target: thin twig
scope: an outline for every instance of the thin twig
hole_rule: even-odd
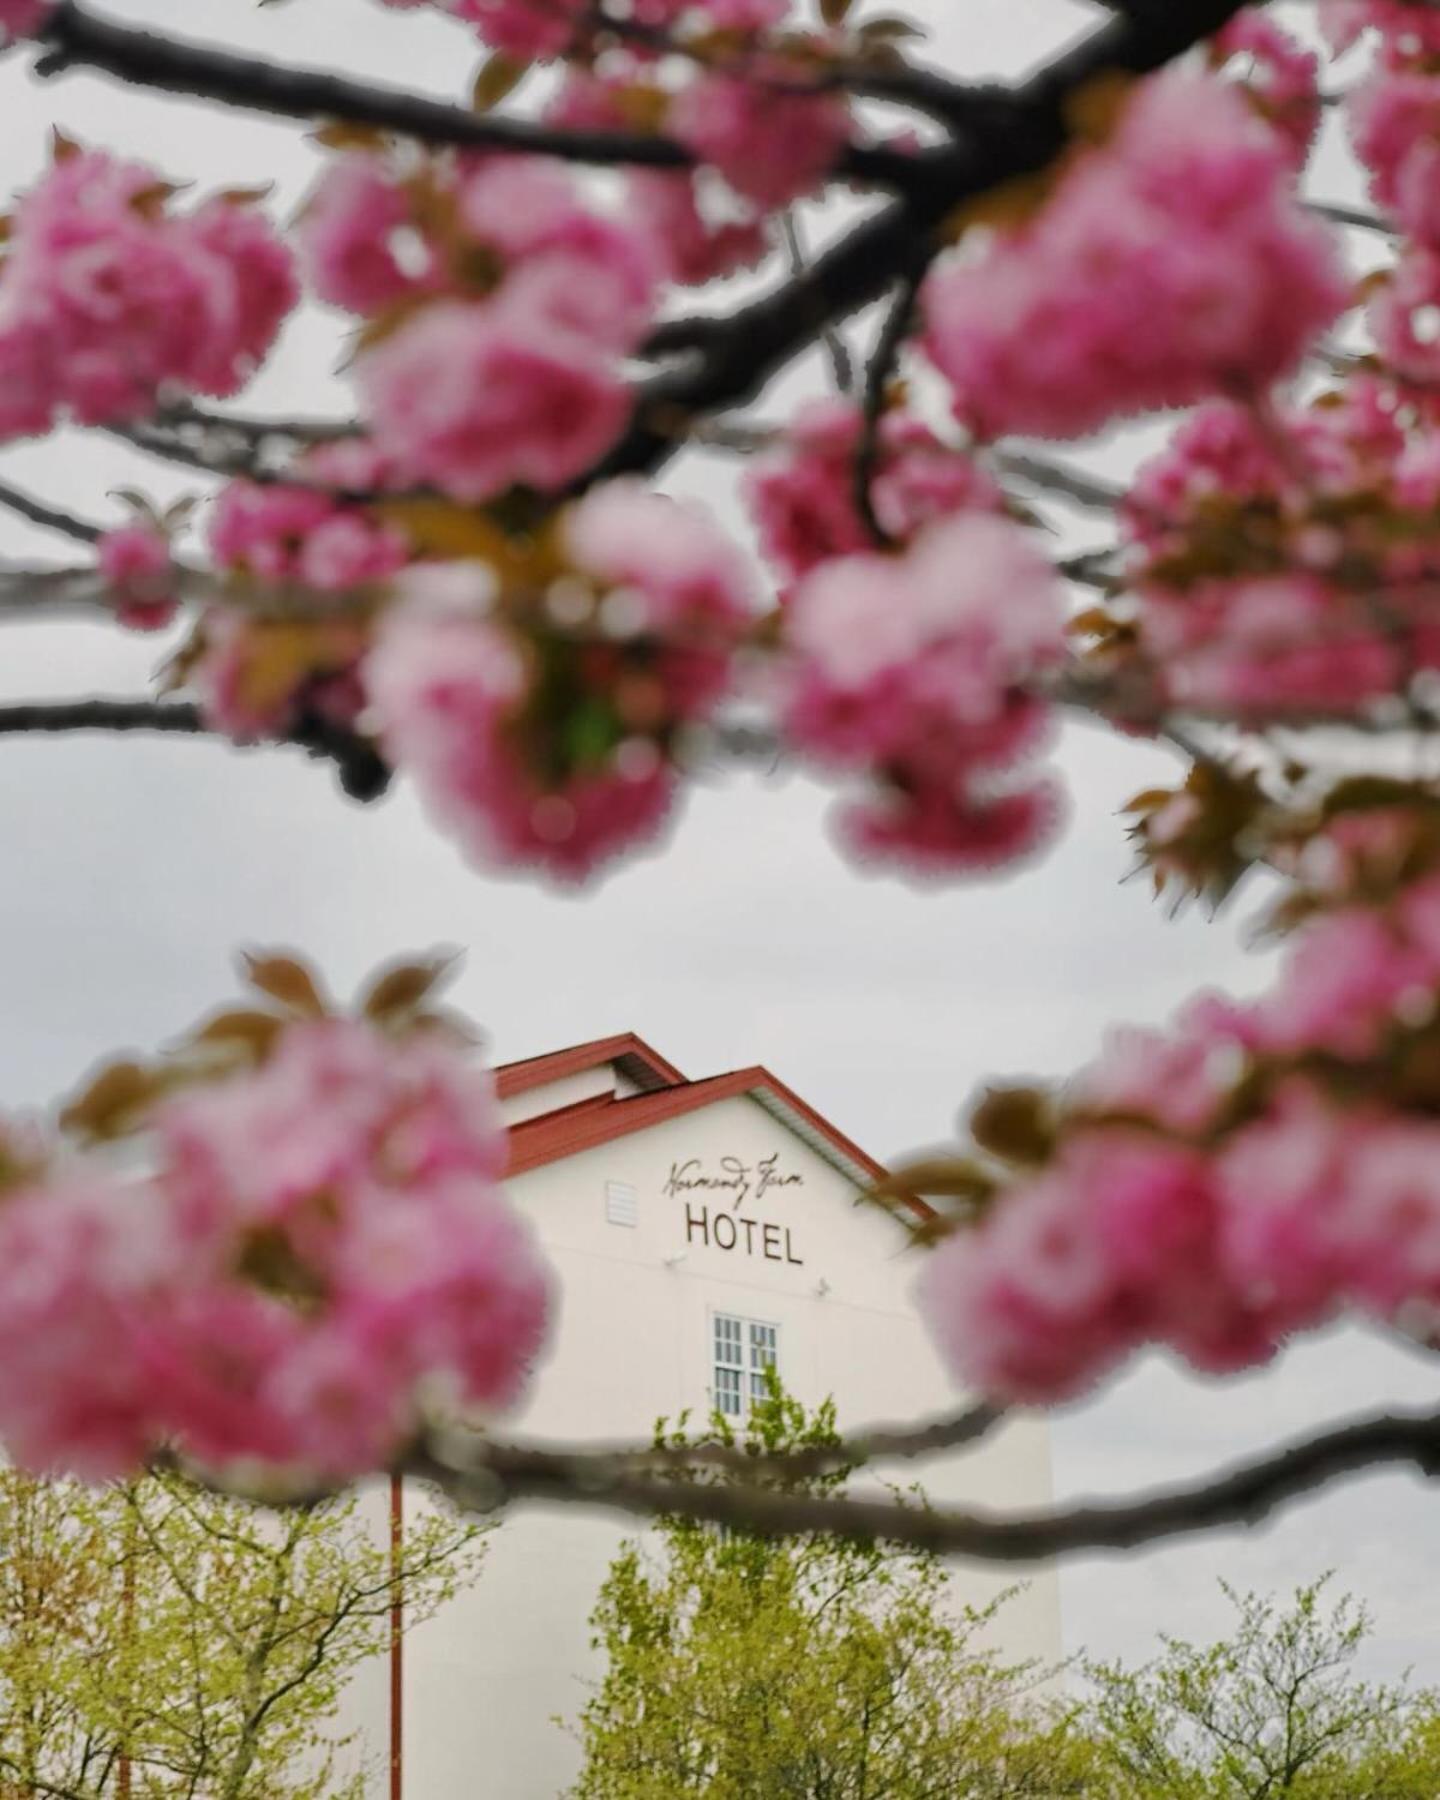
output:
[[[888,389],[902,343],[910,328],[923,269],[912,269],[901,279],[899,290],[884,321],[867,368],[860,435],[852,469],[852,491],[855,507],[875,543],[886,547],[893,541],[875,511],[873,485],[879,453],[880,424]]]
[[[683,169],[695,161],[685,146],[659,135],[555,129],[530,120],[489,116],[384,85],[361,83],[320,70],[282,65],[192,41],[118,24],[86,11],[73,0],[62,0],[45,29],[37,73],[52,76],[81,65],[131,84],[289,118],[311,121],[337,120],[386,130],[431,145],[540,154],[596,165]],[[841,152],[834,171],[838,177],[903,188],[916,168],[913,156],[881,148],[854,145]]]
[[[854,362],[844,336],[835,326],[826,324],[821,331],[821,339],[830,362],[833,382],[838,392],[847,395],[853,392],[855,380]],[[802,276],[809,265],[794,207],[785,210],[782,216],[782,233],[792,275]]]
[[[1001,450],[995,453],[995,461],[1003,472],[1088,509],[1110,512],[1116,509],[1126,496],[1123,488],[1065,464],[1032,453]]]
[[[985,126],[960,133],[952,146],[914,155],[915,178],[902,198],[885,206],[817,257],[803,274],[725,317],[672,320],[649,341],[651,351],[682,347],[693,354],[640,385],[634,420],[624,439],[578,486],[624,473],[653,473],[686,444],[696,416],[746,404],[827,325],[837,323],[873,302],[901,277],[924,268],[935,253],[935,240],[958,205],[986,194],[1008,180],[1047,168],[1069,140],[1073,98],[1101,76],[1148,74],[1222,28],[1240,8],[1240,0],[1166,0],[1140,17],[1112,19],[1017,87],[988,101]]]
[[[68,734],[89,732],[167,734],[190,736],[215,735],[198,708],[190,703],[96,697],[85,700],[0,704],[0,736],[26,734]],[[360,802],[378,799],[388,786],[390,771],[367,738],[314,718],[273,739],[259,740],[255,743],[282,743],[305,749],[312,756],[334,761],[343,791]]]
[[[500,1444],[466,1434],[440,1433],[411,1453],[403,1471],[436,1484],[464,1509],[487,1512],[519,1502],[565,1502],[647,1516],[683,1516],[761,1535],[835,1534],[860,1541],[897,1543],[989,1562],[1031,1563],[1094,1550],[1121,1550],[1225,1526],[1258,1523],[1286,1503],[1358,1472],[1391,1464],[1410,1464],[1426,1477],[1440,1476],[1440,1412],[1385,1414],[1350,1422],[1190,1485],[1161,1490],[1133,1498],[1006,1515],[974,1510],[909,1505],[898,1501],[801,1493],[736,1481],[707,1483],[644,1476],[624,1456],[542,1445]]]
[[[1308,209],[1316,215],[1334,223],[1392,238],[1399,235],[1392,222],[1375,213],[1335,202],[1312,200],[1307,203]]]
[[[51,506],[6,482],[0,484],[0,505],[39,526],[78,541],[96,543],[103,534],[102,528],[71,513]]]

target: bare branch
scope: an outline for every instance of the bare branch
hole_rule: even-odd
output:
[[[821,336],[830,364],[833,383],[839,393],[847,395],[853,391],[855,378],[854,364],[849,347],[842,333],[833,324],[822,327]],[[782,233],[792,275],[801,276],[809,264],[795,210],[792,206],[782,214]]]
[[[1309,210],[1330,222],[1392,238],[1398,235],[1395,226],[1382,216],[1365,210],[1334,202],[1312,200],[1307,203]]]
[[[134,699],[94,698],[76,701],[54,701],[0,705],[0,736],[26,734],[68,734],[94,731],[199,736],[214,735],[196,706],[186,703]],[[389,784],[390,770],[368,739],[322,720],[312,719],[303,722],[281,738],[258,740],[256,745],[280,743],[302,748],[313,757],[334,761],[342,789],[352,798],[364,802],[380,798]]]
[[[96,543],[103,534],[102,528],[71,513],[50,506],[8,483],[0,481],[0,505],[44,528],[78,541]]]
[[[891,1542],[990,1562],[1029,1563],[1095,1550],[1120,1550],[1225,1526],[1257,1523],[1288,1502],[1363,1470],[1407,1463],[1429,1478],[1440,1475],[1440,1412],[1384,1414],[1354,1421],[1189,1486],[1156,1491],[1135,1499],[1008,1515],[949,1508],[925,1508],[887,1500],[814,1495],[734,1482],[705,1483],[645,1476],[625,1455],[536,1445],[498,1444],[470,1435],[438,1434],[407,1458],[405,1472],[435,1483],[464,1509],[488,1512],[516,1502],[555,1501],[600,1507],[641,1516],[683,1516],[761,1535],[835,1534],[866,1542]]]
[[[997,451],[994,459],[1003,472],[1066,499],[1083,508],[1111,512],[1124,500],[1124,490],[1119,486],[1062,463],[1029,452]]]
[[[686,351],[685,361],[640,385],[634,423],[620,444],[590,473],[589,482],[628,472],[653,472],[677,453],[692,432],[697,416],[747,403],[822,330],[872,303],[899,279],[922,272],[936,252],[936,237],[959,204],[986,194],[1004,182],[1048,167],[1069,139],[1070,100],[1098,77],[1121,72],[1150,73],[1222,28],[1240,8],[1240,0],[1150,0],[1133,16],[1113,19],[1019,86],[987,95],[983,113],[947,147],[914,155],[914,178],[903,198],[888,204],[819,256],[802,275],[726,317],[677,319],[651,334],[649,352]]]
[[[860,440],[855,454],[852,477],[853,498],[856,509],[874,541],[883,546],[892,542],[874,510],[873,482],[879,451],[879,428],[887,392],[904,339],[909,331],[923,271],[915,270],[903,277],[880,332],[866,372]]]
[[[87,12],[73,0],[63,0],[43,33],[44,50],[36,71],[49,77],[76,66],[88,67],[127,83],[287,118],[311,121],[338,120],[385,129],[430,145],[541,154],[597,165],[623,165],[679,169],[691,166],[694,158],[682,145],[661,136],[604,131],[560,131],[529,120],[492,117],[387,86],[360,83],[320,70],[291,67],[116,23]],[[834,174],[884,186],[905,187],[915,160],[904,153],[855,145],[841,154]]]

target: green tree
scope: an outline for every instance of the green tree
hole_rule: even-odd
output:
[[[1435,1695],[1403,1683],[1377,1684],[1361,1679],[1355,1664],[1372,1625],[1365,1609],[1349,1597],[1327,1598],[1328,1577],[1298,1590],[1288,1605],[1221,1584],[1236,1613],[1235,1630],[1227,1639],[1202,1646],[1164,1635],[1160,1655],[1139,1670],[1101,1662],[1086,1665],[1097,1695],[1092,1715],[1094,1741],[1108,1771],[1102,1793],[1121,1800],[1432,1800],[1440,1791],[1440,1713]]]
[[[607,1671],[579,1724],[586,1760],[573,1800],[669,1800],[692,1794],[719,1800],[1046,1800],[1085,1793],[1088,1752],[1059,1706],[1037,1694],[1042,1670],[1006,1665],[978,1643],[996,1608],[957,1614],[946,1602],[943,1571],[934,1559],[914,1551],[825,1538],[770,1540],[673,1519],[661,1520],[653,1544],[627,1544],[611,1567],[592,1618],[596,1643],[607,1655]],[[753,1474],[768,1453],[826,1449],[838,1442],[829,1402],[811,1416],[777,1388],[753,1410],[743,1442],[720,1416],[711,1425],[717,1445],[747,1454]],[[805,1485],[827,1487],[844,1482],[842,1472],[809,1476]]]
[[[360,1783],[335,1775],[340,1692],[358,1664],[383,1651],[390,1637],[394,1601],[403,1595],[406,1625],[427,1617],[479,1568],[484,1535],[440,1513],[409,1523],[396,1557],[366,1529],[356,1497],[276,1514],[207,1492],[169,1473],[99,1490],[4,1470],[0,1483],[0,1800],[256,1800],[351,1800]]]

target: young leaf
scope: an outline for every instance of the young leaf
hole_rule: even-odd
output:
[[[472,108],[478,112],[487,112],[513,92],[529,71],[531,65],[528,61],[507,57],[499,52],[488,57],[477,72],[472,89]]]
[[[246,953],[243,958],[244,976],[250,984],[277,1001],[291,1013],[304,1017],[325,1017],[329,1008],[312,974],[299,959],[284,955],[258,955]]]
[[[367,992],[362,1003],[363,1017],[381,1020],[411,1012],[451,975],[459,960],[459,952],[447,952],[423,961],[393,965],[379,974]]]

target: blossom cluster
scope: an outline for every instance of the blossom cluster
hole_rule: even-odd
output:
[[[703,514],[627,481],[597,488],[562,515],[547,539],[519,561],[501,595],[482,564],[417,571],[408,600],[386,617],[363,670],[383,745],[417,783],[433,812],[481,865],[533,865],[562,880],[578,879],[621,850],[653,838],[672,808],[677,785],[674,755],[681,732],[710,717],[731,682],[734,657],[753,614],[748,571],[732,544]]]
[[[84,424],[111,424],[150,414],[163,387],[221,397],[236,393],[266,354],[297,296],[290,254],[259,211],[239,197],[219,196],[182,215],[169,207],[171,189],[148,167],[66,147],[54,165],[18,205],[0,278],[0,440],[43,433],[67,415]]]
[[[618,359],[634,347],[649,322],[660,266],[650,233],[591,203],[565,165],[541,158],[436,159],[410,170],[377,151],[341,155],[323,177],[302,225],[302,245],[319,297],[368,319],[355,375],[371,429],[404,478],[473,503],[517,485],[552,491],[595,461],[620,433],[630,406]]]
[[[756,210],[768,211],[812,191],[837,159],[850,133],[849,106],[822,78],[829,59],[844,60],[847,45],[825,33],[799,34],[788,17],[789,0],[646,0],[607,11],[587,0],[439,0],[444,11],[471,24],[498,55],[518,65],[563,58],[567,64],[565,83],[552,104],[553,119],[574,126],[617,130],[660,129],[685,146]],[[634,186],[642,207],[678,207],[680,194],[695,191],[686,178],[644,176]],[[411,6],[417,0],[386,0],[392,6]]]
[[[1332,904],[1300,928],[1274,988],[1244,1006],[1211,996],[1192,1003],[1167,1030],[1120,1030],[1060,1099],[1053,1117],[1024,1147],[1027,1162],[986,1206],[979,1224],[947,1240],[922,1276],[922,1306],[958,1377],[997,1395],[1044,1402],[1077,1394],[1143,1344],[1165,1344],[1204,1371],[1232,1371],[1264,1360],[1292,1333],[1325,1323],[1346,1307],[1405,1328],[1440,1316],[1440,1094],[1435,1083],[1436,1022],[1440,1012],[1440,876],[1432,871],[1400,886],[1385,904],[1346,897],[1347,883],[1396,832],[1395,816],[1357,817],[1333,835]]]
[[[956,415],[980,435],[1083,436],[1128,413],[1188,405],[1217,394],[1262,392],[1286,373],[1349,303],[1349,285],[1329,232],[1302,211],[1293,186],[1293,147],[1219,77],[1175,73],[1158,76],[1134,91],[1109,139],[1075,157],[1044,206],[1019,228],[1000,232],[977,257],[962,248],[934,270],[926,285],[924,348],[952,387]]]
[[[371,1023],[316,1017],[286,1024],[263,1066],[159,1100],[146,1119],[128,1176],[94,1150],[57,1160],[13,1186],[0,1207],[0,1430],[11,1453],[28,1467],[73,1469],[96,1479],[130,1473],[163,1444],[217,1471],[283,1472],[290,1479],[340,1479],[385,1466],[431,1409],[500,1409],[515,1400],[544,1341],[551,1285],[530,1232],[499,1192],[506,1147],[490,1078],[426,1033],[397,1039]]]
[[[431,3],[449,15],[472,25],[484,41],[500,53],[522,60],[543,60],[580,51],[587,35],[604,29],[604,16],[587,0],[384,0],[385,4],[404,10]],[[689,26],[702,31],[717,30],[742,36],[758,33],[779,24],[789,10],[789,0],[641,0],[616,16],[648,32],[666,32]]]
[[[812,402],[799,410],[777,442],[754,460],[743,477],[745,493],[764,553],[785,582],[794,582],[825,561],[873,548],[873,533],[858,508],[856,465],[863,434],[862,409],[854,402],[837,398]],[[925,525],[969,509],[998,510],[1003,502],[998,483],[973,455],[945,443],[912,411],[899,406],[883,412],[878,422],[869,496],[876,523],[889,542],[907,542]]]
[[[921,873],[991,869],[1035,850],[1057,825],[1062,807],[1055,783],[1034,773],[1031,761],[1048,736],[1049,709],[1033,688],[1059,660],[1063,649],[1063,603],[1054,572],[1017,525],[977,510],[946,518],[922,530],[902,557],[865,552],[827,559],[799,581],[785,610],[780,707],[784,739],[824,770],[860,778],[866,790],[838,813],[841,838],[864,858],[890,859]]]
[[[1167,447],[1139,472],[1121,511],[1131,597],[1120,663],[1136,655],[1145,663],[1159,705],[1217,712],[1244,719],[1352,716],[1404,690],[1413,677],[1440,666],[1440,639],[1432,615],[1433,583],[1440,574],[1440,538],[1434,523],[1440,492],[1440,433],[1379,376],[1355,376],[1342,391],[1306,408],[1215,403],[1197,410],[1177,429]]]

